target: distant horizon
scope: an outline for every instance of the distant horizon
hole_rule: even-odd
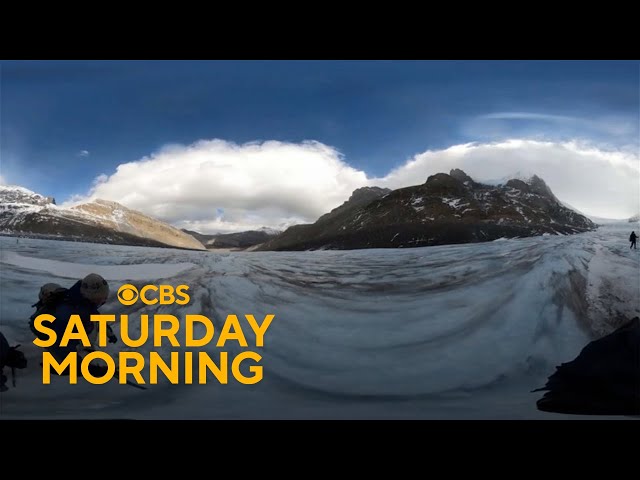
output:
[[[268,230],[282,232],[292,225],[287,226],[283,228],[276,228],[265,225],[244,230],[224,231],[202,231],[170,224],[172,226],[181,230],[194,232],[201,235],[222,235],[247,232],[252,231]],[[627,222],[632,218],[640,214],[640,211],[628,217],[622,217],[618,218],[612,217],[602,217],[589,214],[558,198],[562,205],[584,216],[597,223],[598,221],[611,222]],[[545,179],[534,173],[524,175],[521,171],[514,175],[508,175],[500,179],[482,180],[478,180],[472,177],[473,180],[486,185],[494,185],[503,184],[512,179],[519,179],[528,180],[535,175],[543,180]],[[17,187],[42,196],[52,198],[57,206],[63,208],[70,208],[72,205],[60,205],[54,197],[33,191],[25,187],[18,185],[0,185],[0,187]],[[365,187],[358,187],[356,190],[360,188],[386,188],[372,185]],[[424,183],[424,182],[413,185],[408,185],[407,187],[417,186]],[[99,198],[94,198],[89,201],[102,200],[106,200]],[[436,172],[449,174],[451,170],[457,169],[454,167],[448,172]],[[316,218],[308,223],[313,223],[318,219]],[[76,201],[76,205],[82,203]],[[345,198],[345,203],[349,198]],[[330,211],[326,211],[321,216]],[[117,201],[109,200],[118,203]]]
[[[365,186],[396,188],[424,183],[429,175],[459,167],[479,182],[530,171],[543,179],[559,199],[591,217],[623,220],[640,212],[640,62],[632,61],[0,61],[2,128],[0,132],[0,184],[15,184],[56,199],[58,204],[67,206],[97,198],[114,201],[172,225],[206,234],[246,231],[263,227],[283,230],[292,224],[309,223],[343,203],[355,189]]]

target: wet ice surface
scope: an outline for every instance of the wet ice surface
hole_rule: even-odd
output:
[[[598,231],[570,236],[549,236],[475,244],[407,249],[384,249],[349,251],[216,253],[87,244],[0,237],[0,328],[12,344],[21,343],[30,360],[27,370],[18,371],[17,386],[0,395],[1,418],[118,418],[151,419],[281,418],[560,419],[585,417],[538,412],[534,403],[542,394],[529,391],[542,386],[558,364],[572,360],[589,341],[604,332],[610,315],[640,315],[640,254],[629,249],[627,238],[637,223],[602,226]],[[140,314],[171,313],[182,319],[188,313],[201,313],[214,321],[217,335],[207,349],[214,362],[220,357],[215,344],[227,314],[238,314],[251,347],[254,337],[243,315],[252,313],[259,322],[268,314],[275,314],[262,348],[249,348],[263,355],[264,380],[255,385],[240,385],[230,373],[228,385],[222,385],[210,374],[206,385],[171,385],[165,379],[143,391],[112,381],[105,385],[69,384],[67,378],[55,378],[51,385],[42,385],[39,348],[32,344],[27,322],[40,285],[52,281],[68,286],[90,270],[108,278],[113,292],[102,313],[126,313],[139,322]],[[121,306],[114,293],[123,284],[188,284],[191,300],[187,306]],[[111,353],[129,349],[120,342],[105,349]],[[231,359],[240,349],[234,341],[227,344]],[[146,355],[153,347],[150,341],[138,350]],[[168,345],[161,350],[166,359],[173,348]]]

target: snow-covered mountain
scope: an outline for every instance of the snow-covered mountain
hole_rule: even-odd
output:
[[[17,186],[0,185],[0,201],[4,206],[15,205],[17,209],[22,206],[32,205],[43,206],[53,204],[55,205],[55,199],[52,197],[46,197],[23,187]]]
[[[461,170],[455,169],[448,174],[440,173],[430,176],[424,184],[393,190],[369,189],[366,201],[353,205],[359,197],[356,191],[348,201],[330,213],[319,218],[314,224],[291,227],[274,239],[261,246],[258,250],[347,249],[409,247],[489,241],[501,238],[525,237],[546,234],[571,234],[596,229],[592,221],[562,204],[542,179],[534,175],[526,180],[514,179],[495,185],[478,183]]]
[[[128,245],[188,248],[201,250],[205,247],[193,237],[172,226],[112,201],[98,200],[68,208],[57,206],[53,198],[46,197],[19,186],[0,186],[0,233],[25,235],[46,238]]]

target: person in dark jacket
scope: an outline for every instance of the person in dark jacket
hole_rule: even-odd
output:
[[[632,231],[631,236],[630,234],[629,240],[631,243],[630,248],[636,249],[636,243],[637,237],[634,231]]]
[[[27,362],[25,355],[18,349],[19,345],[11,347],[4,334],[0,331],[0,392],[4,392],[8,390],[8,387],[6,387],[7,377],[4,372],[4,368],[7,367],[13,370],[14,376],[16,368],[21,369],[26,368]],[[15,385],[15,376],[14,377],[14,387]]]
[[[83,350],[91,350],[91,347],[85,347],[80,340],[70,340],[66,346],[60,345],[65,330],[72,315],[79,315],[87,335],[93,344],[97,335],[97,326],[91,320],[91,316],[100,314],[99,309],[107,300],[109,293],[109,286],[105,279],[98,274],[92,273],[77,282],[67,290],[55,284],[48,284],[42,287],[40,294],[40,303],[46,302],[47,296],[59,294],[60,298],[54,302],[49,313],[55,317],[55,321],[45,325],[56,332],[57,340],[53,346],[46,348],[58,362],[62,362],[71,352],[83,352]],[[115,343],[117,338],[109,326],[106,334],[110,343]],[[40,312],[36,312],[32,318],[32,322]],[[32,331],[38,335],[31,322]]]
[[[8,342],[4,335],[0,331],[0,392],[4,392],[9,388],[5,386],[7,378],[4,372],[4,366],[7,364],[9,355],[10,347]]]

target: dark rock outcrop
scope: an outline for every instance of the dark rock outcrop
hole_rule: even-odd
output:
[[[391,189],[376,187],[364,187],[354,190],[350,198],[341,205],[337,207],[330,212],[321,216],[317,221],[317,223],[323,223],[344,217],[358,209],[363,207],[370,203],[374,200],[382,197],[392,191]]]
[[[449,175],[457,180],[458,180],[464,184],[473,185],[477,184],[476,183],[473,179],[460,169],[451,169]]]
[[[551,375],[543,388],[534,391],[546,391],[543,397],[537,401],[537,408],[542,411],[560,413],[591,415],[640,415],[640,318],[636,317],[610,334],[588,344],[574,360],[556,367],[556,372]]]

